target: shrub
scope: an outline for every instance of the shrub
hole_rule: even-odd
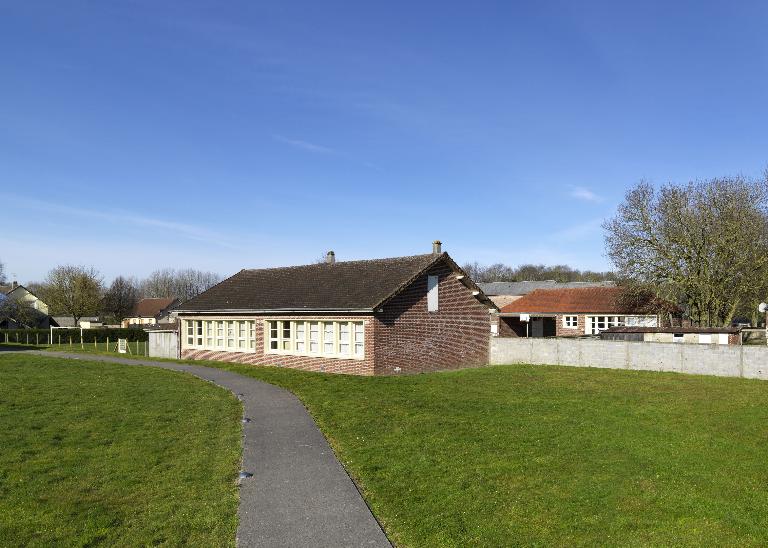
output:
[[[51,331],[47,329],[24,329],[0,330],[0,342],[23,343],[31,344],[37,342],[41,344],[56,343],[60,340],[63,344],[71,339],[75,343],[81,343],[81,332],[79,328],[71,328],[69,329],[53,329],[53,341],[49,341]],[[126,339],[130,342],[143,342],[148,341],[148,333],[142,329],[132,328],[95,328],[93,329],[83,329],[82,334],[82,342],[87,343],[99,342],[103,343],[107,341],[114,342],[121,338]]]

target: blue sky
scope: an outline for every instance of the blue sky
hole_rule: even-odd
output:
[[[567,263],[580,268],[606,269],[600,221],[611,215],[627,187],[641,179],[660,183],[732,174],[759,176],[768,164],[768,32],[768,4],[721,2],[478,2],[132,2],[3,2],[0,23],[0,195],[3,201],[0,258],[21,281],[40,280],[50,268],[62,263],[93,265],[108,279],[118,274],[144,275],[161,267],[195,267],[228,275],[242,268],[307,263],[333,248],[339,260],[424,253],[436,237],[458,261]]]

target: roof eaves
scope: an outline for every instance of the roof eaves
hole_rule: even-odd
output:
[[[188,314],[274,314],[297,313],[316,313],[329,314],[352,313],[372,313],[374,308],[335,308],[331,309],[319,308],[279,308],[275,309],[210,309],[206,310],[184,309],[175,309],[179,315]]]

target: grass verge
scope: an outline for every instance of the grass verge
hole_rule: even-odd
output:
[[[368,378],[300,372],[293,370],[208,362],[220,367],[285,387],[303,400],[355,479],[392,540],[402,546],[456,546],[640,544],[669,545],[765,545],[768,540],[768,468],[764,465],[768,438],[768,382],[628,371],[516,365],[403,377]]]
[[[238,495],[236,481],[241,452],[241,404],[226,391],[192,377],[162,370],[13,354],[0,356],[0,501],[0,545],[125,545],[184,544],[222,546],[235,544]]]

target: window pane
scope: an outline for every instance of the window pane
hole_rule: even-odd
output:
[[[271,340],[270,343],[270,349],[276,350],[277,348],[278,350],[278,341],[276,340]]]
[[[246,322],[244,321],[240,321],[239,324],[239,337],[241,338],[245,338],[247,333],[246,328]]]
[[[335,338],[334,324],[330,322],[324,322],[324,334],[323,336],[324,346],[323,346],[325,354],[334,354]]]
[[[364,351],[364,345],[361,343],[356,343],[355,346],[355,354],[358,355],[363,355]]]
[[[282,338],[285,339],[290,339],[291,337],[291,322],[285,321],[286,322],[282,322]]]
[[[231,338],[235,336],[235,328],[234,323],[236,322],[227,322],[227,338]]]
[[[214,339],[212,338],[207,338],[206,341],[206,345],[210,347],[212,347],[214,344]]]
[[[309,350],[314,353],[319,352],[320,328],[318,322],[310,322],[309,327],[309,337],[310,341],[309,346]]]

